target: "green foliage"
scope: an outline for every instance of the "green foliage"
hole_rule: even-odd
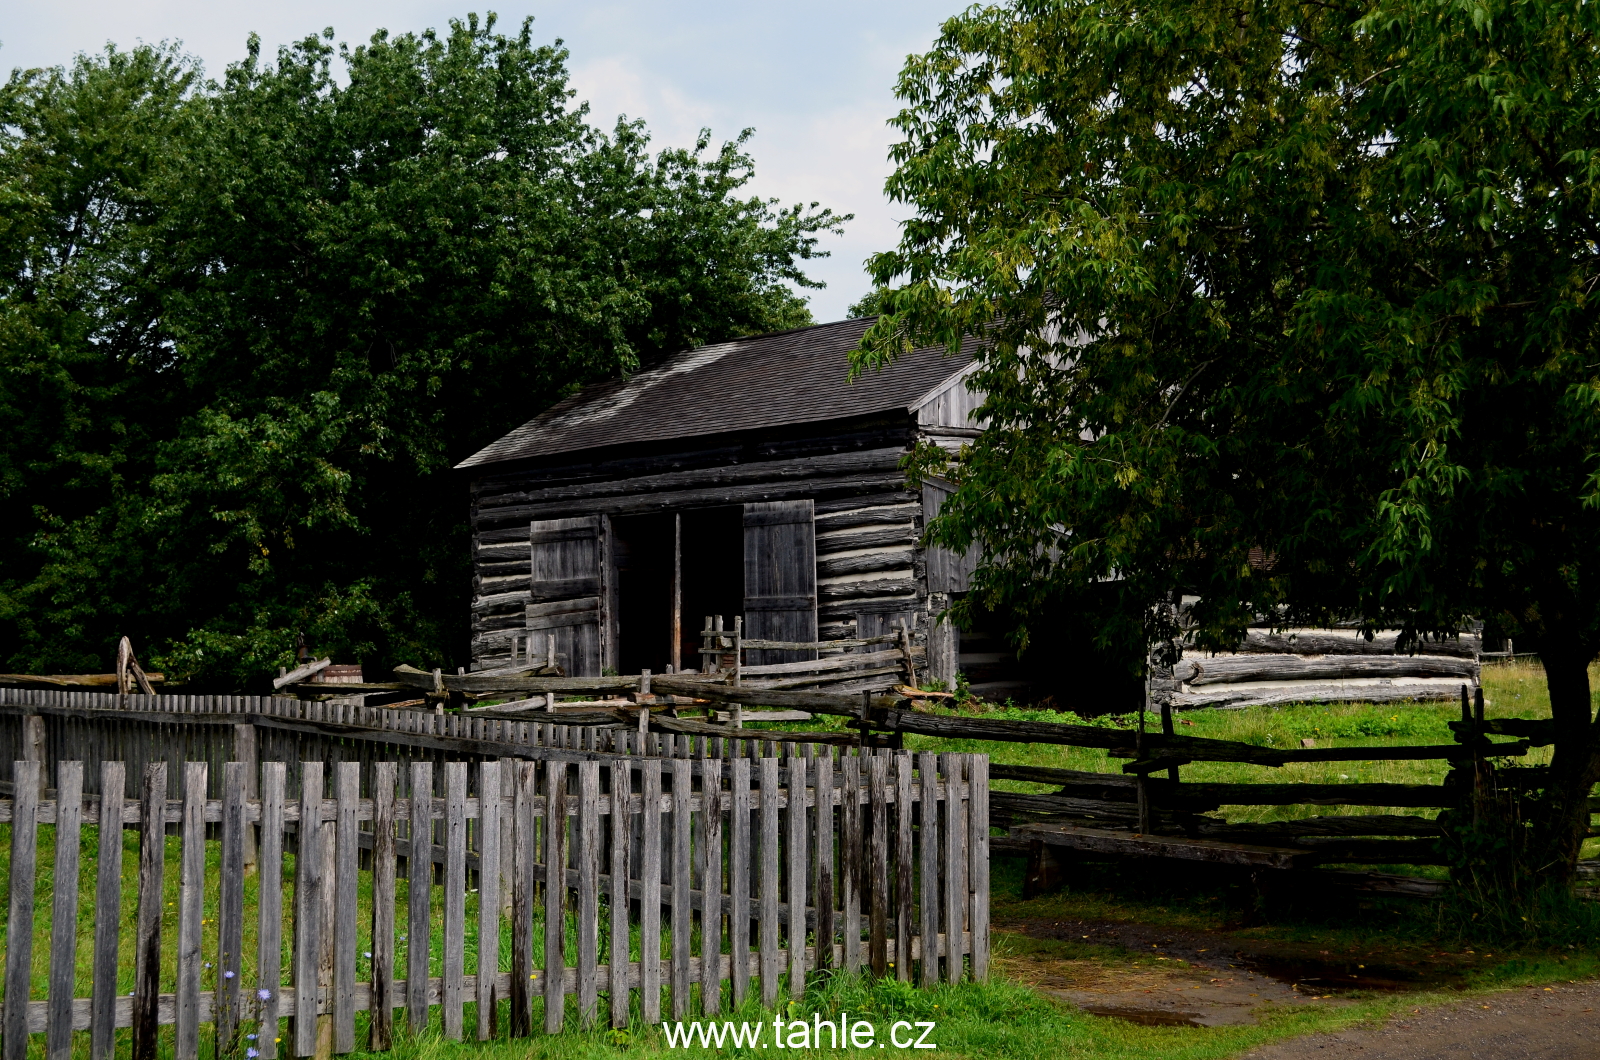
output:
[[[1592,296],[1600,269],[1593,219],[1600,183],[1600,12],[1573,0],[1449,4],[1388,0],[1346,5],[1273,0],[1248,11],[1213,0],[1171,0],[1151,5],[1013,0],[951,18],[933,50],[906,65],[891,195],[914,209],[898,247],[871,262],[886,310],[865,338],[861,364],[890,359],[908,345],[986,339],[974,383],[985,390],[988,428],[950,467],[943,452],[921,453],[917,466],[961,483],[928,536],[957,550],[979,544],[984,558],[963,608],[1006,610],[1028,623],[1053,610],[1093,616],[1102,646],[1142,669],[1145,645],[1176,633],[1173,615],[1151,603],[1192,594],[1192,635],[1202,647],[1230,647],[1256,614],[1309,625],[1355,614],[1374,628],[1448,632],[1480,617],[1538,639],[1562,736],[1554,766],[1553,841],[1569,859],[1586,820],[1579,805],[1600,771],[1584,668],[1600,649],[1600,306]]]
[[[151,661],[214,688],[242,687],[286,660],[295,630],[339,658],[449,666],[464,663],[470,570],[466,488],[450,466],[585,383],[631,371],[678,348],[808,324],[803,264],[846,217],[743,195],[753,164],[739,139],[652,154],[643,124],[622,122],[604,134],[571,98],[563,50],[471,17],[439,33],[378,35],[355,49],[312,35],[263,62],[257,45],[213,83],[170,46],[81,57],[70,70],[16,71],[0,96],[0,404],[9,429],[0,453],[0,490],[12,515],[0,537],[0,660],[8,670],[105,670],[117,637],[129,633]]]

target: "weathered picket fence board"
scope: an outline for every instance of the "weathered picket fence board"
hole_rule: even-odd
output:
[[[293,787],[285,763],[246,764],[226,763],[222,799],[208,798],[208,763],[183,763],[179,799],[167,799],[168,763],[154,760],[137,772],[138,797],[123,796],[125,764],[105,761],[97,771],[104,796],[83,795],[83,763],[58,762],[54,798],[43,798],[39,762],[13,762],[14,798],[0,801],[0,820],[11,823],[11,874],[5,960],[7,999],[28,995],[41,829],[53,829],[56,880],[94,872],[94,970],[89,983],[75,983],[77,888],[37,910],[51,919],[47,992],[0,1013],[0,1056],[24,1060],[30,1034],[44,1034],[51,1060],[69,1058],[75,1032],[88,1032],[93,1060],[113,1056],[119,1028],[130,1028],[134,1060],[153,1060],[160,1026],[171,1025],[174,1060],[194,1060],[208,1024],[220,1056],[243,1053],[240,1035],[253,1028],[261,1057],[341,1055],[357,1049],[356,1012],[371,1012],[365,1049],[389,1049],[396,1008],[416,1030],[437,1026],[449,1038],[531,1033],[539,997],[544,1030],[628,1024],[632,991],[646,1021],[693,1014],[714,1014],[758,988],[767,1002],[799,995],[811,970],[832,966],[912,978],[918,961],[924,983],[988,974],[987,761],[980,756],[883,753],[835,758],[828,747],[786,758],[643,758],[580,762],[504,760],[431,764],[300,762]],[[122,848],[83,839],[102,820],[136,830],[140,841],[133,954],[121,952]],[[178,844],[176,939],[162,936],[163,869],[168,842]],[[404,918],[396,907],[400,860],[442,862],[442,872],[411,872]],[[244,888],[246,839],[256,839],[262,873],[252,909]],[[280,867],[294,854],[292,908],[286,910]],[[132,995],[117,990],[118,963],[136,965]],[[669,736],[655,748],[670,755],[690,750]],[[285,923],[290,931],[288,968],[279,967]],[[502,954],[499,937],[508,918],[512,951]],[[208,868],[207,825],[220,857]],[[369,876],[371,901],[361,908],[362,874]],[[563,938],[569,918],[577,926],[575,945]],[[470,920],[467,896],[476,884],[478,903]],[[443,893],[441,916],[433,914],[435,886]],[[543,959],[532,945],[543,921]],[[363,932],[372,948],[357,958]],[[630,951],[635,927],[643,950]]]

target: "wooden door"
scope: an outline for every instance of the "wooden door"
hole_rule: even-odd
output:
[[[535,632],[531,652],[535,657],[541,654],[545,635],[554,634],[558,661],[569,676],[601,676],[604,654],[607,611],[605,604],[605,523],[601,516],[533,521],[530,528],[531,568],[531,595],[526,614],[526,627]]]
[[[750,503],[744,506],[744,633],[747,638],[807,642],[817,641],[816,555],[813,501],[809,500]],[[763,650],[746,653],[746,664],[757,665],[816,659],[816,651]]]

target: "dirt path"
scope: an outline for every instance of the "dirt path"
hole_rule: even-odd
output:
[[[1414,1010],[1378,1026],[1288,1040],[1249,1052],[1240,1060],[1591,1060],[1600,1056],[1600,983],[1589,982],[1544,988],[1526,988],[1446,1005]]]

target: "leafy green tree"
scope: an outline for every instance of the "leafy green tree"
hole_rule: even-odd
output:
[[[88,330],[57,337],[41,373],[82,405],[91,378],[105,377],[99,408],[113,412],[78,434],[28,408],[38,399],[0,382],[31,434],[5,447],[9,499],[35,517],[10,526],[0,567],[0,650],[14,669],[102,666],[119,633],[129,632],[175,673],[225,688],[259,680],[286,659],[297,630],[318,649],[373,662],[465,663],[470,562],[466,487],[450,466],[580,385],[631,370],[677,348],[808,323],[803,263],[845,218],[741,195],[753,169],[743,141],[652,153],[640,122],[597,131],[568,88],[564,49],[534,42],[530,22],[509,36],[472,17],[442,33],[378,35],[360,48],[335,47],[330,29],[262,61],[256,46],[217,83],[204,83],[170,50],[144,48],[80,61],[72,70],[13,75],[7,96],[6,203],[27,198],[29,158],[75,177],[85,146],[45,136],[61,125],[115,159],[143,149],[152,161],[113,191],[120,227],[106,265],[82,264],[82,298],[109,300],[136,346],[120,357]],[[53,261],[69,256],[74,228],[67,206],[38,202],[26,252]],[[24,288],[38,276],[24,261],[10,268],[6,320],[38,318]],[[7,336],[0,357],[26,366],[30,347]],[[139,122],[137,107],[161,108],[161,122]]]
[[[1061,606],[1093,613],[1105,644],[1139,667],[1147,644],[1180,632],[1154,601],[1197,594],[1189,636],[1202,647],[1227,648],[1257,614],[1291,625],[1348,617],[1413,635],[1458,630],[1478,618],[1538,640],[1551,695],[1557,742],[1535,829],[1535,868],[1556,878],[1569,871],[1588,823],[1586,796],[1600,776],[1600,744],[1586,669],[1600,650],[1600,364],[1594,292],[1600,273],[1595,207],[1600,183],[1600,13],[1574,0],[1427,2],[1420,0],[1102,3],[1013,0],[950,19],[933,50],[905,67],[891,195],[915,208],[898,247],[871,262],[885,312],[863,342],[862,364],[890,359],[908,344],[986,338],[979,374],[990,429],[948,470],[963,485],[929,531],[940,543],[984,550],[969,607],[1010,608],[1026,624]]]

